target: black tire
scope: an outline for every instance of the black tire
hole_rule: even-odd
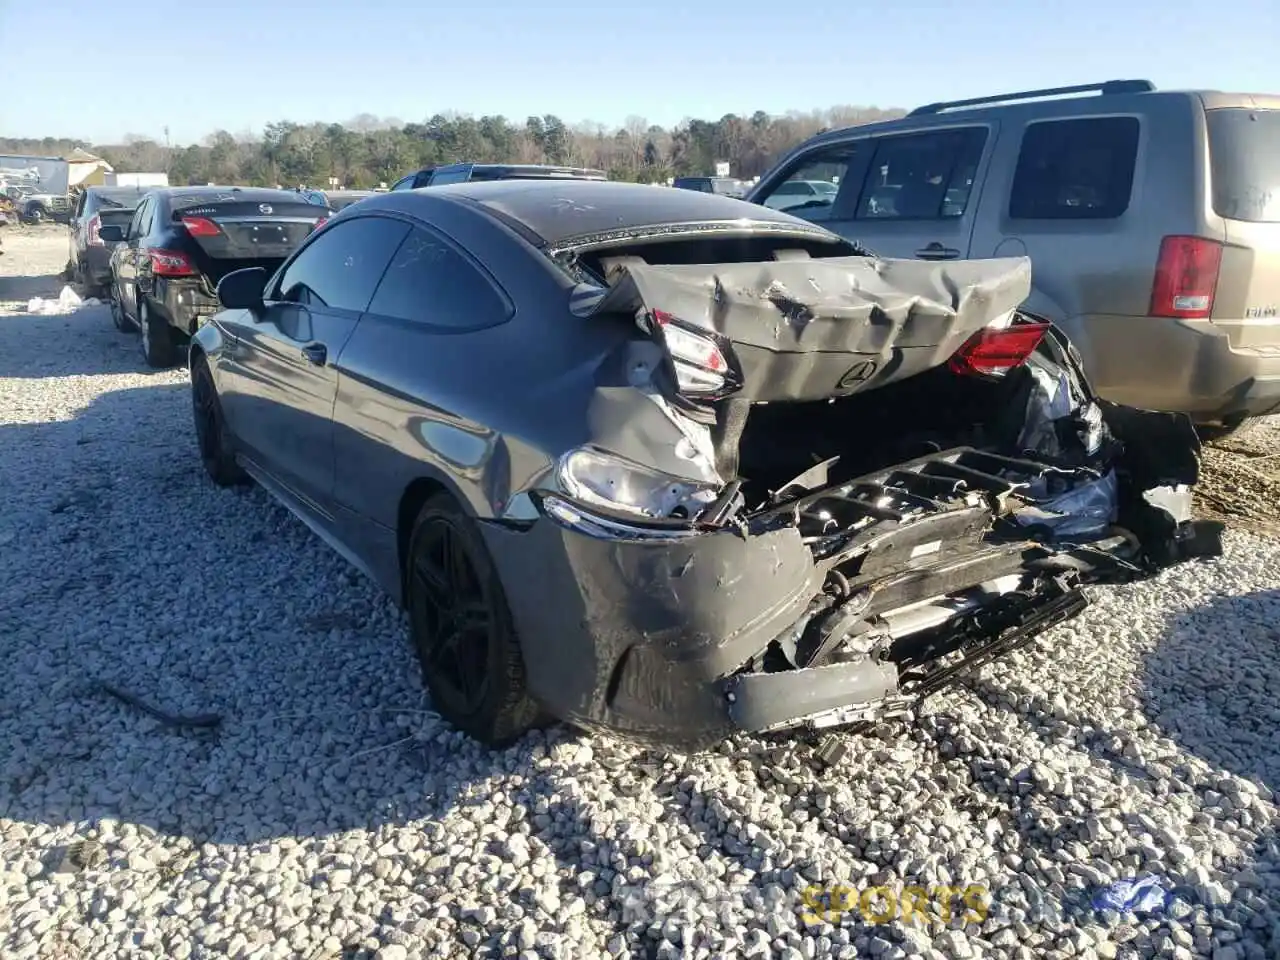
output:
[[[137,325],[141,333],[141,346],[145,362],[152,368],[163,369],[171,367],[175,363],[176,350],[172,328],[163,318],[158,316],[149,309],[144,296],[139,296]]]
[[[136,329],[133,323],[125,316],[119,296],[118,288],[113,282],[108,291],[108,298],[112,321],[117,330],[121,332],[132,332]]]
[[[46,222],[50,219],[47,211],[43,206],[36,204],[28,209],[26,218],[28,222],[34,225],[39,225]]]
[[[85,297],[101,299],[107,294],[107,286],[94,281],[86,264],[81,261],[73,272],[73,279],[78,283]]]
[[[193,413],[198,448],[205,471],[215,484],[221,487],[229,487],[246,483],[250,478],[237,463],[234,454],[234,441],[226,425],[211,372],[205,359],[201,356],[192,366],[192,391]]]
[[[503,747],[546,720],[527,691],[525,664],[501,583],[476,525],[449,496],[441,494],[430,498],[419,513],[410,538],[405,579],[406,601],[414,646],[434,709],[452,725],[490,747]]]

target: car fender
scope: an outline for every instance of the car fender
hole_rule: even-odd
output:
[[[1028,313],[1052,323],[1067,335],[1086,371],[1093,368],[1093,348],[1083,324],[1079,322],[1079,317],[1070,315],[1062,304],[1035,284],[1033,275],[1032,291],[1019,309],[1023,312]]]

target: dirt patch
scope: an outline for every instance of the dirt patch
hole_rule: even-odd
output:
[[[1267,417],[1253,422],[1233,435],[1205,445],[1203,453],[1202,477],[1196,493],[1199,514],[1206,519],[1216,519],[1251,533],[1280,539],[1280,417]]]

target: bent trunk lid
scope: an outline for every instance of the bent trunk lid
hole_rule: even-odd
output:
[[[849,257],[692,265],[651,265],[632,257],[612,265],[609,289],[589,311],[591,315],[610,313],[668,314],[689,327],[712,335],[731,346],[740,382],[736,397],[758,402],[815,400],[845,396],[911,377],[946,362],[976,332],[1014,311],[1030,294],[1031,272],[1027,257],[945,262]]]

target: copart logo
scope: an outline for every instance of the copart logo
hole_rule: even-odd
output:
[[[837,389],[848,389],[854,387],[871,379],[878,369],[878,361],[871,359],[866,359],[854,365],[841,377],[837,384]]]

